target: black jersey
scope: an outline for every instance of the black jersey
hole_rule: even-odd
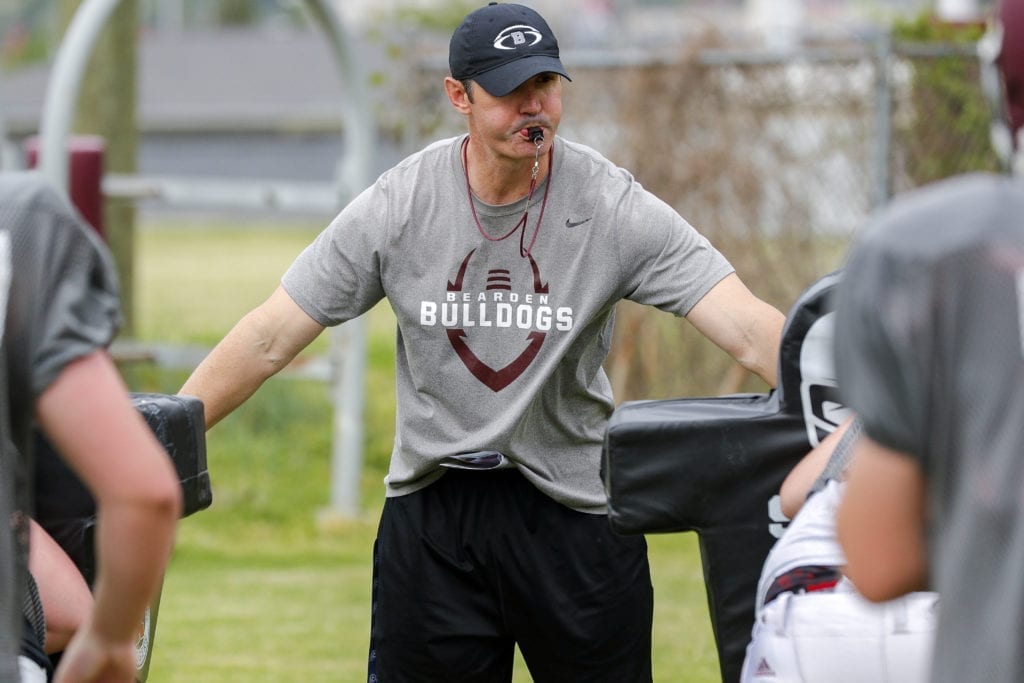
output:
[[[37,173],[2,173],[0,181],[0,334],[0,518],[13,520],[0,535],[0,681],[18,681],[16,656],[20,639],[23,575],[26,566],[27,526],[25,515],[31,511],[30,450],[34,402],[68,363],[110,343],[120,323],[119,295],[111,259],[103,244],[61,197]]]
[[[928,481],[929,548],[932,583],[942,597],[933,681],[1024,681],[1024,650],[1020,646],[1021,623],[1024,618],[1024,372],[1024,184],[1020,180],[979,174],[941,182],[898,199],[873,222],[851,254],[837,304],[836,361],[840,392],[863,421],[865,433],[882,445],[909,453],[919,460]]]

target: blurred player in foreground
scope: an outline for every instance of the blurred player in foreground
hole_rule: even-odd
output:
[[[29,531],[33,419],[90,490],[97,501],[97,576],[93,586],[94,607],[65,650],[54,679],[58,683],[133,683],[136,671],[135,641],[146,609],[161,584],[181,506],[181,489],[171,461],[129,399],[128,391],[105,349],[120,324],[118,289],[106,248],[56,192],[34,173],[0,173],[0,464],[0,516],[8,520],[0,534],[0,681],[46,681],[43,668],[18,656],[21,635],[28,627],[23,616]]]
[[[942,598],[931,676],[937,683],[1024,681],[1024,650],[1019,637],[1024,608],[1024,335],[1024,193],[1021,134],[1024,117],[1024,0],[1004,0],[979,50],[987,89],[998,106],[993,141],[1015,176],[975,174],[944,181],[897,198],[872,224],[851,253],[837,303],[836,362],[843,399],[862,418],[865,430],[857,446],[838,523],[849,575],[865,597],[881,601],[931,585]]]

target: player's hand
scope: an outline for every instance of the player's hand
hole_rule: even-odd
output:
[[[113,642],[102,639],[87,626],[80,629],[71,640],[61,659],[52,683],[136,683],[136,657],[134,641]]]

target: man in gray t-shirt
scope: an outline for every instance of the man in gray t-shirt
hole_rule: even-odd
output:
[[[942,596],[931,681],[1015,682],[1024,680],[1024,652],[1020,645],[1020,624],[1024,609],[1024,497],[1024,238],[1024,183],[1022,179],[978,174],[941,182],[897,199],[864,234],[850,256],[837,304],[836,357],[839,385],[846,403],[862,417],[864,431],[851,466],[848,488],[839,515],[839,532],[848,560],[847,572],[864,596],[880,601],[931,585]],[[1024,112],[1024,0],[1005,0],[1001,12],[1004,34],[994,44],[1010,96],[1010,130],[1021,131]]]
[[[783,314],[752,295],[723,256],[674,210],[592,149],[558,137],[564,69],[553,32],[535,11],[519,5],[493,3],[468,15],[450,39],[450,77],[443,83],[452,106],[466,121],[469,134],[436,142],[391,168],[353,201],[294,262],[269,300],[244,318],[198,368],[180,392],[202,398],[209,427],[228,414],[324,329],[360,315],[386,297],[397,318],[397,425],[375,558],[375,595],[370,672],[387,680],[463,680],[478,670],[482,680],[502,680],[517,642],[536,680],[650,680],[651,587],[643,539],[619,539],[609,532],[599,466],[605,424],[615,405],[603,367],[611,338],[615,304],[626,298],[685,318],[747,368],[774,386]]]

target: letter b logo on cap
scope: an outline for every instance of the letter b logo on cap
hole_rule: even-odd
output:
[[[521,45],[531,46],[535,45],[541,41],[542,37],[541,33],[536,29],[527,25],[517,25],[508,27],[499,33],[496,37],[493,44],[495,48],[506,50],[514,50]]]

